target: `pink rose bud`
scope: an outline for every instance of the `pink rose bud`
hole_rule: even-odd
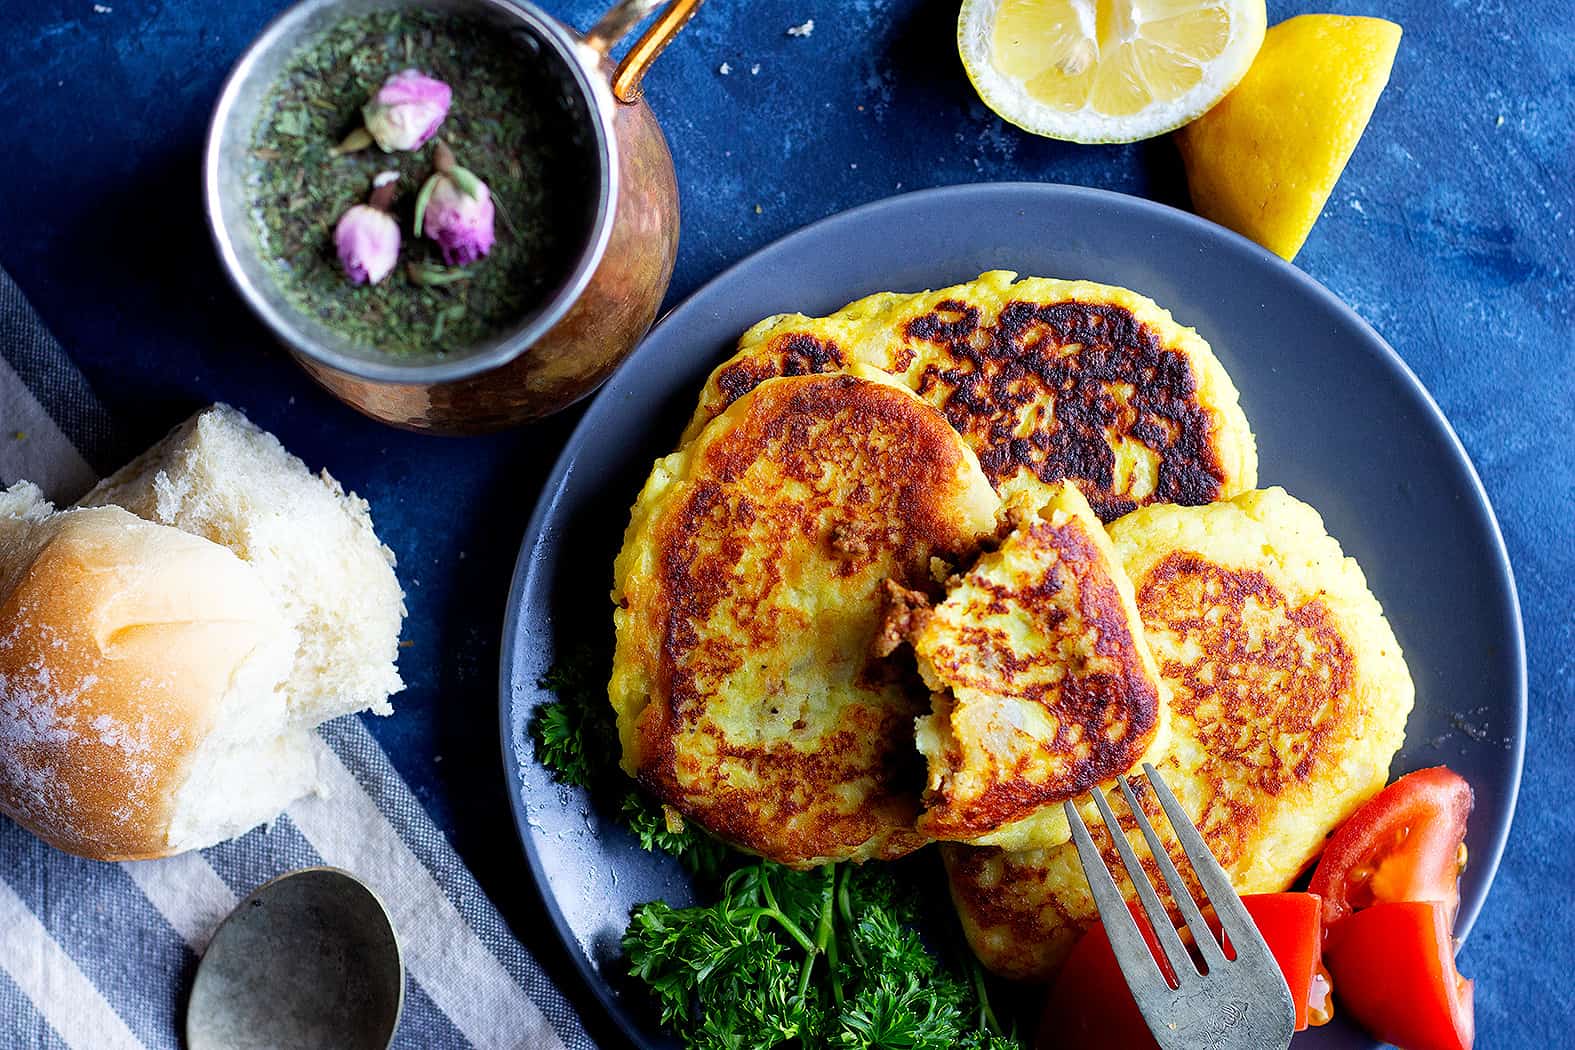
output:
[[[414,69],[408,69],[390,77],[362,108],[365,127],[380,148],[386,152],[417,150],[435,134],[448,112],[453,94],[449,86]]]
[[[397,260],[401,239],[397,222],[386,209],[392,201],[392,190],[398,176],[393,172],[384,172],[375,179],[371,203],[355,205],[342,216],[335,227],[334,240],[338,256],[348,278],[355,284],[377,284],[391,272]]]
[[[495,209],[488,187],[470,171],[452,164],[447,171],[440,171],[429,178],[417,200],[417,228],[438,244],[446,264],[450,266],[464,266],[486,255],[493,246]]]

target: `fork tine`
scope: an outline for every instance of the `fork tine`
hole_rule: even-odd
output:
[[[1127,778],[1118,776],[1118,783],[1154,858],[1164,880],[1179,908],[1200,954],[1211,969],[1226,962],[1226,956],[1205,921],[1186,884],[1175,867],[1168,852],[1141,806]],[[1144,765],[1151,784],[1155,775],[1151,766]],[[1167,807],[1166,812],[1173,826],[1177,828],[1175,816]],[[1190,829],[1191,824],[1182,812],[1182,822]],[[1193,858],[1193,867],[1197,868],[1197,861]]]
[[[1148,878],[1120,824],[1101,791],[1096,788],[1092,795],[1146,913],[1151,928],[1180,983],[1185,973],[1197,974],[1197,968]]]
[[[1072,801],[1066,801],[1064,807],[1082,867],[1111,946],[1129,985],[1137,981],[1157,982],[1168,988],[1168,982],[1145,942],[1082,818]]]
[[[1246,946],[1255,945],[1267,952],[1267,946],[1230,882],[1227,875],[1174,795],[1151,764],[1144,763],[1146,776],[1192,866],[1196,878],[1214,909],[1222,930],[1230,938],[1238,959]]]

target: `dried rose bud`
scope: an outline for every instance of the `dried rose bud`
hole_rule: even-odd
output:
[[[470,171],[457,165],[446,145],[439,143],[434,161],[439,170],[426,181],[417,199],[415,221],[416,230],[437,242],[448,266],[466,265],[486,255],[493,245],[495,209],[488,187]]]
[[[447,84],[427,76],[415,69],[408,69],[390,77],[362,108],[365,127],[380,148],[386,152],[415,150],[425,144],[436,132],[448,113],[453,93]]]
[[[340,219],[335,230],[335,243],[339,258],[351,282],[377,284],[391,272],[397,260],[400,238],[397,222],[388,213],[363,204],[352,207]]]
[[[342,216],[335,227],[334,240],[338,256],[348,278],[355,284],[377,284],[391,272],[397,261],[401,240],[397,222],[387,210],[392,201],[393,187],[399,176],[394,172],[383,172],[374,181],[374,190],[369,203],[355,205]]]

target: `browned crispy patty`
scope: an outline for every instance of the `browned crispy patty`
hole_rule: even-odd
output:
[[[1413,702],[1414,687],[1396,639],[1360,568],[1326,532],[1317,512],[1276,487],[1205,507],[1147,507],[1111,526],[1111,540],[1134,585],[1150,648],[1171,694],[1169,742],[1157,766],[1240,893],[1283,892],[1316,856],[1329,833],[1384,784]],[[974,950],[988,967],[1007,976],[1045,980],[1097,914],[1072,843],[1017,852],[956,846],[946,852],[954,899]],[[1119,872],[1114,847],[1088,806],[1083,810],[1112,869]],[[1154,875],[1147,846],[1127,818],[1128,839]],[[1181,856],[1166,823],[1155,821],[1170,854]],[[1143,808],[1157,817],[1158,807],[1145,790]],[[1126,803],[1112,791],[1112,808],[1124,815]]]
[[[859,363],[891,373],[939,409],[974,449],[987,476],[1007,502],[1038,506],[1048,497],[1043,487],[1064,479],[1074,480],[1104,522],[1150,503],[1205,504],[1250,489],[1256,482],[1256,446],[1230,379],[1204,340],[1150,300],[1120,287],[1031,277],[1014,283],[1012,273],[996,270],[966,284],[914,296],[881,292],[822,319],[793,314],[768,318],[743,335],[737,353],[710,376],[686,439],[735,399],[768,377],[837,371]]]
[[[635,506],[615,572],[617,646],[609,695],[617,713],[626,769],[661,799],[730,843],[800,868],[834,860],[899,857],[927,841],[914,828],[923,776],[913,742],[913,720],[925,707],[924,690],[871,652],[879,624],[879,591],[888,578],[914,588],[930,587],[996,529],[999,503],[971,452],[935,410],[881,374],[786,377],[761,384],[712,421],[688,446],[657,463]]]
[[[908,635],[926,683],[933,691],[933,714],[918,721],[917,741],[929,764],[929,788],[919,829],[936,838],[1020,848],[1057,845],[1071,834],[1059,804],[1134,768],[1160,740],[1163,688],[1146,642],[1132,591],[1104,529],[1075,485],[1060,483],[1051,502],[1034,514],[1019,517],[1015,530],[950,586],[946,599],[927,613],[908,614]]]

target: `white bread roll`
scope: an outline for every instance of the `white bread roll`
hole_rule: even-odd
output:
[[[402,686],[394,664],[403,607],[391,554],[374,535],[366,505],[324,474],[317,476],[236,411],[219,405],[204,411],[85,497],[87,508],[55,513],[36,488],[23,482],[0,495],[0,810],[61,849],[104,861],[165,856],[223,841],[270,819],[317,786],[312,729],[327,719],[364,708],[389,713],[388,695]]]
[[[313,724],[360,709],[391,715],[388,696],[404,687],[395,666],[404,597],[393,570],[394,554],[375,537],[366,501],[345,490],[325,471],[315,476],[272,435],[256,427],[235,409],[220,403],[198,413],[137,459],[101,482],[79,502],[79,506],[116,505],[148,520],[172,526],[225,546],[257,570],[300,636],[300,646],[287,690],[296,716]]]
[[[140,859],[212,844],[270,818],[292,800],[311,790],[316,779],[306,730],[290,727],[280,686],[290,672],[296,638],[259,577],[227,549],[173,529],[147,523],[115,507],[47,515],[48,505],[35,502],[25,516],[12,516],[0,535],[0,810],[63,850],[100,859]]]

